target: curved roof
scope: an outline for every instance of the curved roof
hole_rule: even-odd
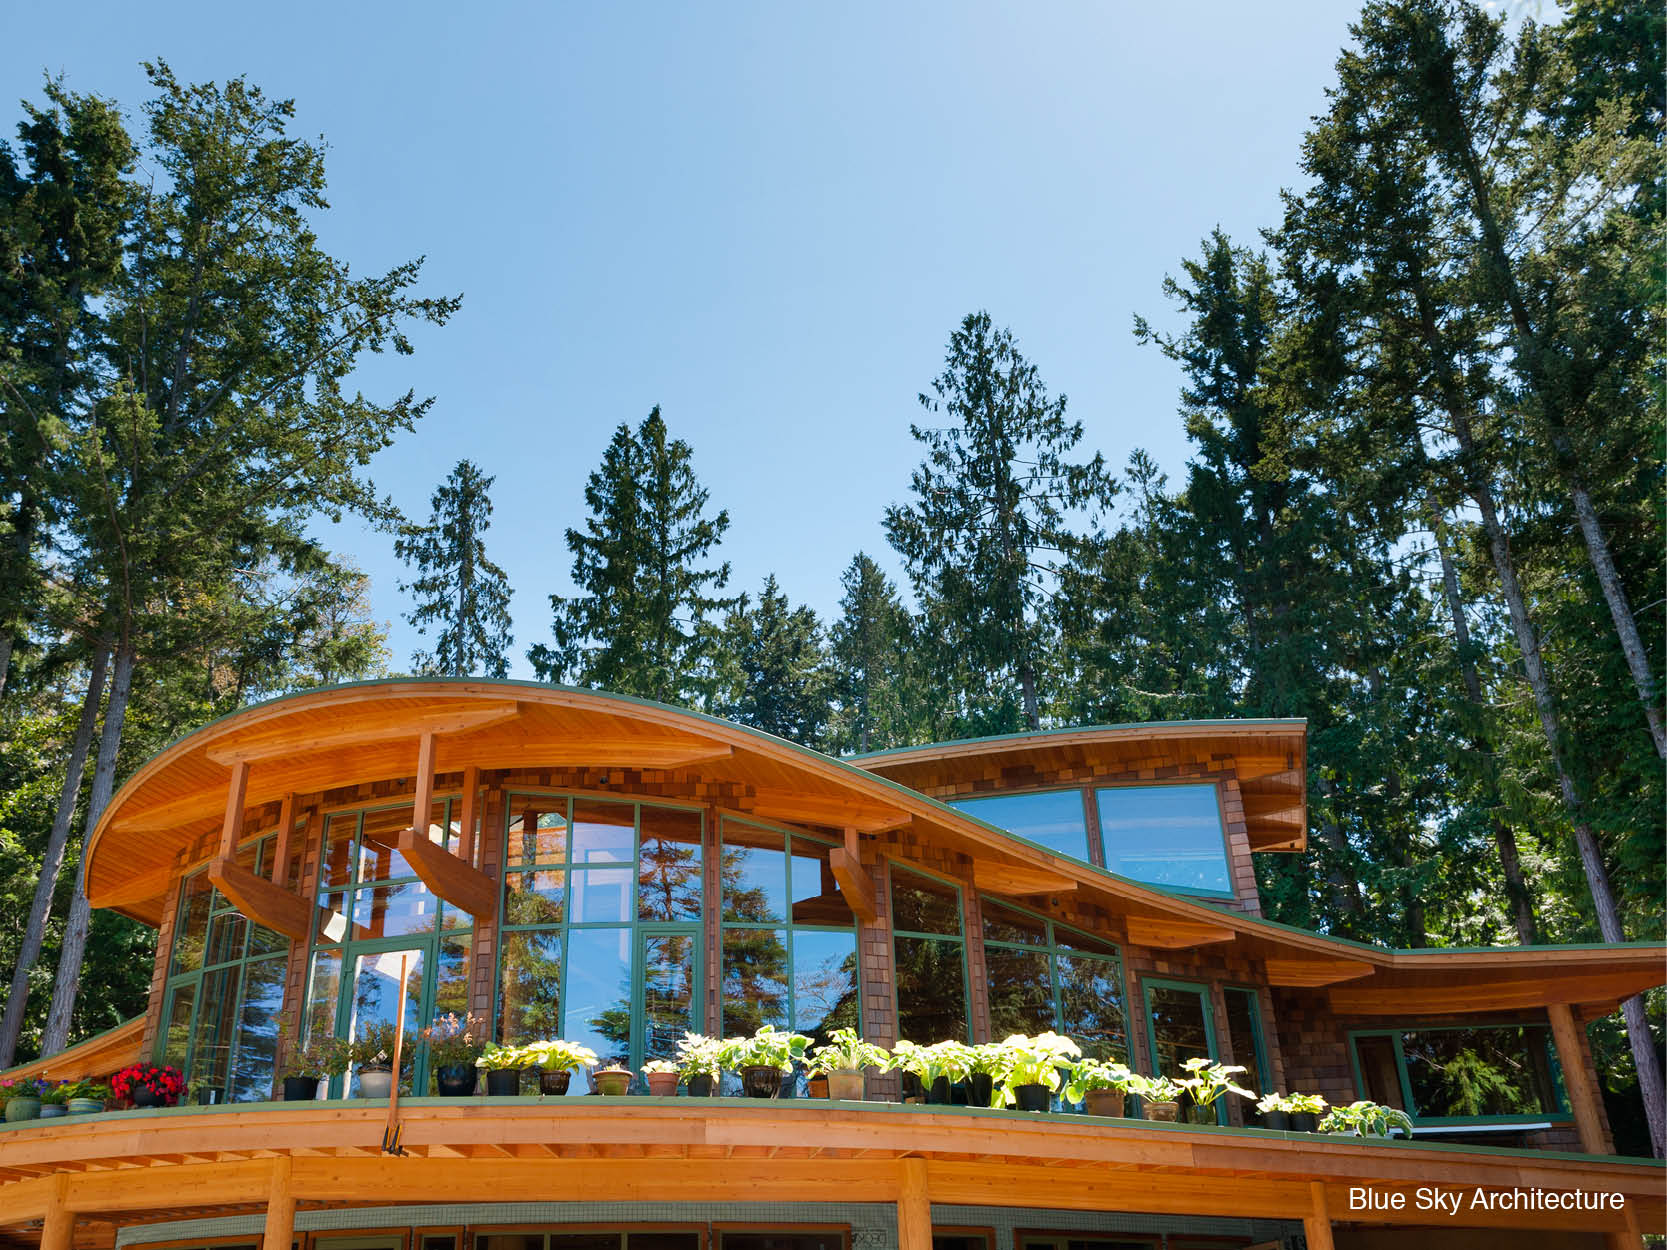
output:
[[[198,839],[222,824],[233,764],[249,764],[245,810],[341,786],[412,777],[421,733],[435,734],[435,769],[587,767],[683,771],[717,787],[723,808],[769,820],[873,834],[906,828],[930,844],[967,855],[976,889],[1016,896],[1073,892],[1123,918],[1132,943],[1174,949],[1224,942],[1266,962],[1273,985],[1339,987],[1331,994],[1394,995],[1417,985],[1422,992],[1456,978],[1471,1005],[1484,978],[1515,1006],[1537,999],[1599,1005],[1660,982],[1661,945],[1404,952],[1319,935],[1197,902],[1055,854],[886,777],[870,756],[864,768],[720,719],[625,696],[520,681],[434,678],[360,683],[304,692],[238,711],[185,736],[141,767],[110,801],[87,847],[86,886],[90,902],[157,923],[183,857]],[[1112,727],[1052,737],[1050,746],[1075,735],[1096,749],[1103,742],[1136,740],[1136,727]],[[1231,722],[1210,730],[1301,738],[1298,727]],[[887,765],[926,758],[934,747],[887,754]],[[1039,739],[1029,734],[1009,747],[1026,751]],[[1150,726],[1156,734],[1174,733],[1175,726]]]

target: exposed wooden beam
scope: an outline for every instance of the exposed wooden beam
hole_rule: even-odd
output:
[[[399,834],[397,848],[420,878],[434,894],[473,916],[476,926],[494,923],[497,911],[497,882],[444,848],[428,839],[425,820],[422,831],[409,827]]]
[[[778,791],[765,788],[757,790],[753,796],[753,814],[787,821],[840,828],[851,826],[861,832],[870,833],[898,827],[909,819],[909,814],[897,809],[861,805],[844,798],[816,796],[790,791]]]
[[[75,1214],[68,1204],[68,1175],[60,1174],[53,1178],[41,1232],[40,1250],[71,1250],[74,1236]]]
[[[101,908],[114,908],[146,902],[166,893],[176,876],[175,869],[170,865],[124,877],[113,889],[99,893],[97,906]]]
[[[900,1171],[896,1209],[898,1250],[932,1250],[932,1224],[926,1160],[918,1157],[905,1157],[899,1161]]]
[[[471,764],[465,768],[462,785],[461,808],[459,819],[459,857],[472,866],[475,861],[475,827],[479,814],[480,767]]]
[[[238,761],[232,765],[231,776],[226,796],[219,854],[224,858],[235,858],[238,840],[242,831],[250,765],[245,761]]]
[[[1235,934],[1230,927],[1171,917],[1130,915],[1126,920],[1128,941],[1134,945],[1157,949],[1185,949],[1233,941]]]
[[[238,761],[251,762],[353,746],[409,739],[414,733],[451,734],[474,730],[518,716],[520,704],[512,701],[471,707],[463,710],[441,708],[424,711],[394,707],[367,721],[361,719],[353,728],[323,733],[311,725],[285,726],[243,736],[233,742],[210,748],[204,753],[212,762],[229,765]]]
[[[1592,1154],[1608,1154],[1614,1151],[1603,1130],[1600,1112],[1601,1098],[1581,1040],[1581,1031],[1566,1003],[1549,1004],[1547,1010],[1565,1088],[1568,1093],[1583,1151]]]
[[[419,734],[414,786],[412,827],[426,838],[431,822],[433,787],[433,777],[435,765],[435,736],[433,730],[425,730]]]
[[[861,865],[857,839],[857,829],[853,826],[845,826],[844,846],[829,851],[830,868],[845,898],[858,918],[865,924],[874,924],[878,916],[876,894],[871,880]]]
[[[223,856],[210,862],[207,872],[208,879],[251,921],[285,934],[297,942],[309,939],[312,910],[305,899],[258,876],[229,858]]]
[[[263,1250],[290,1250],[293,1238],[296,1203],[292,1182],[292,1163],[288,1156],[275,1159],[271,1163],[272,1172],[267,1200],[262,1244]]]
[[[1624,971],[1542,976],[1532,979],[1487,983],[1473,970],[1463,973],[1454,984],[1410,984],[1330,989],[1328,995],[1333,1012],[1351,1015],[1473,1013],[1538,1007],[1557,1003],[1580,1004],[1618,1000],[1663,983],[1660,969],[1641,968]]]
[[[273,884],[281,888],[287,885],[288,864],[294,831],[296,795],[289,793],[281,800],[271,879]]]
[[[1270,985],[1291,988],[1315,988],[1362,978],[1373,973],[1375,967],[1362,961],[1342,959],[1289,959],[1275,958],[1264,961]]]
[[[1335,1250],[1325,1184],[1320,1181],[1313,1181],[1309,1183],[1312,1207],[1303,1219],[1305,1237],[1309,1250]]]
[[[1013,896],[1075,892],[1078,884],[1073,878],[1045,869],[993,860],[976,860],[973,867],[974,879],[978,888]]]

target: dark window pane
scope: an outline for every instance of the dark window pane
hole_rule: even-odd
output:
[[[1057,1029],[1050,975],[1050,957],[1044,952],[993,946],[986,948],[989,988],[991,1036],[998,1039],[1017,1033],[1033,1034]]]
[[[319,893],[317,900],[316,919],[316,942],[334,944],[343,941],[348,935],[349,922],[346,912],[348,905],[346,892]]]
[[[353,919],[353,937],[359,940],[432,932],[436,927],[437,901],[432,893],[419,882],[414,881],[391,886],[377,886],[358,890],[355,895]]]
[[[899,1028],[901,1037],[926,1044],[942,1040],[969,1040],[962,943],[957,940],[899,937],[894,937]]]
[[[1059,949],[1114,958],[1118,958],[1119,952],[1114,944],[1065,927],[1055,926],[1054,943]]]
[[[371,1026],[387,1023],[411,1035],[428,1023],[429,1017],[423,998],[425,953],[420,947],[358,956],[354,959],[351,1008],[348,1032],[349,1042],[366,1035]],[[405,983],[405,1009],[403,1021],[399,1020],[400,984],[402,969]],[[357,1068],[349,1074],[349,1095],[358,1094]]]
[[[818,1044],[824,1043],[835,1028],[860,1029],[856,938],[853,932],[840,933],[797,929],[792,935],[794,1030],[814,1037]]]
[[[206,973],[203,978],[189,1063],[183,1069],[189,1082],[203,1084],[215,1090],[224,1090],[237,1012],[237,996],[242,968],[232,967]]]
[[[1400,1079],[1393,1038],[1384,1034],[1355,1038],[1355,1049],[1364,1086],[1362,1096],[1371,1101],[1406,1110],[1404,1094]]]
[[[727,1036],[749,1034],[765,1023],[784,1028],[788,1024],[789,990],[788,954],[784,930],[725,929],[723,935],[722,985],[723,993],[722,1031]]]
[[[249,928],[248,947],[249,957],[279,953],[287,953],[290,939],[285,935],[252,923]]]
[[[1171,785],[1111,787],[1097,791],[1097,803],[1107,870],[1142,882],[1226,894],[1232,891],[1217,789],[1213,784],[1179,784]]]
[[[475,1239],[477,1250],[544,1250],[544,1235],[540,1233],[493,1233],[477,1235]]]
[[[412,825],[413,813],[410,806],[368,810],[363,815],[358,862],[360,884],[415,876],[414,871],[401,853],[395,849],[402,833]],[[445,804],[443,800],[432,805],[428,832],[432,841],[443,841]]]
[[[792,891],[791,920],[797,925],[854,926],[854,916],[834,877],[828,861],[828,846],[809,839],[794,837],[791,844],[791,883]]]
[[[844,1239],[839,1232],[823,1232],[817,1233],[784,1231],[780,1232],[747,1230],[743,1231],[726,1231],[721,1232],[721,1250],[842,1250]]]
[[[1120,965],[1114,960],[1060,954],[1056,959],[1056,970],[1060,986],[1062,1018],[1060,1031],[1078,1041],[1087,1056],[1103,1059],[1128,1060]]]
[[[698,920],[703,916],[702,819],[698,812],[645,806],[641,808],[641,841],[638,870],[638,918],[644,920],[671,921]]]
[[[505,873],[505,895],[503,923],[510,925],[561,924],[564,914],[565,892],[565,872],[560,869]]]
[[[563,1234],[559,1233],[550,1235],[550,1250],[620,1250],[620,1237],[618,1233],[603,1233]]]
[[[1265,1063],[1259,1013],[1254,993],[1248,990],[1228,988],[1223,991],[1227,1027],[1235,1063],[1248,1069],[1237,1078],[1239,1083],[1250,1089],[1259,1096],[1263,1093],[1261,1073]]]
[[[1401,1042],[1416,1116],[1423,1118],[1457,1118],[1551,1114],[1560,1110],[1551,1076],[1545,1026],[1512,1026],[1403,1032]]]
[[[537,1040],[551,1040],[561,1036],[559,1008],[561,977],[562,948],[560,931],[503,932],[500,974],[498,1040],[507,1045],[518,1045]]]
[[[633,805],[626,803],[595,803],[575,800],[571,836],[571,863],[576,864],[599,863],[631,863],[635,856],[635,814]]]
[[[509,829],[506,852],[507,862],[514,865],[548,867],[565,863],[568,825],[568,801],[564,798],[512,795],[509,801]]]
[[[1208,1040],[1204,1003],[1201,990],[1154,986],[1149,989],[1158,1074],[1176,1077],[1183,1075],[1182,1064],[1190,1058],[1209,1057]]]
[[[980,899],[985,941],[1021,943],[1041,945],[1046,943],[1046,924],[1041,919],[1005,906],[986,897]]]
[[[168,1001],[167,1032],[163,1048],[163,1062],[183,1070],[188,1062],[191,1034],[192,1013],[196,995],[197,986],[195,980],[173,987]]]
[[[600,1058],[603,1066],[613,1063],[628,1067],[632,986],[631,979],[631,927],[571,930],[567,975],[564,991],[562,1038],[590,1047]],[[573,1081],[569,1091],[576,1094],[586,1093],[584,1081]]]
[[[958,936],[962,933],[962,917],[958,890],[950,886],[893,864],[891,868],[892,921],[894,930]]]
[[[1010,794],[950,800],[951,805],[982,821],[1039,844],[1059,854],[1086,861],[1090,859],[1082,790]]]
[[[934,1233],[932,1240],[932,1250],[989,1250],[989,1239],[985,1234],[965,1235],[943,1234]]]
[[[282,1008],[286,959],[279,957],[250,961],[245,967],[237,1043],[231,1061],[229,1101],[264,1101],[272,1098],[276,1047],[279,1019]]]
[[[636,1232],[627,1233],[627,1250],[700,1250],[700,1234],[693,1232],[678,1232],[662,1231]]]
[[[629,868],[595,868],[584,870],[575,868],[569,875],[570,899],[570,924],[628,922],[632,916],[631,900],[633,875]]]
[[[182,887],[182,900],[179,916],[174,930],[170,969],[171,974],[193,971],[202,966],[211,904],[211,888],[205,873],[199,872],[186,879]]]
[[[779,834],[727,822],[724,826],[720,874],[724,920],[759,923],[780,923],[788,916],[785,839]]]

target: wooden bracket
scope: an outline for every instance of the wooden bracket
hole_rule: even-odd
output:
[[[1343,959],[1296,959],[1270,958],[1264,961],[1270,985],[1291,988],[1315,988],[1363,978],[1372,974],[1375,967],[1362,961]]]
[[[284,934],[296,941],[306,941],[310,935],[312,909],[305,899],[256,875],[229,858],[223,856],[211,862],[207,871],[208,879],[251,921]]]
[[[877,901],[872,881],[862,867],[858,850],[857,831],[853,825],[844,828],[844,847],[831,849],[829,853],[829,866],[847,901],[858,918],[865,924],[874,924],[877,919]]]
[[[978,860],[974,862],[973,875],[978,888],[1010,896],[1019,896],[1075,892],[1078,883],[1071,877],[1044,869],[996,861]]]
[[[477,927],[493,924],[497,911],[498,891],[496,881],[429,839],[424,831],[408,828],[399,833],[397,848],[422,881],[434,894],[471,915]]]
[[[1226,926],[1164,916],[1144,916],[1130,915],[1126,922],[1129,944],[1156,949],[1184,949],[1233,941],[1235,935],[1234,930]]]

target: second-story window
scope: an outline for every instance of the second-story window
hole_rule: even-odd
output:
[[[987,897],[981,899],[986,965],[988,972],[991,1037],[998,1039],[1014,1033],[1032,1034],[1052,1030],[1074,1038],[1088,1056],[1128,1062],[1128,1051],[1119,954],[1115,946],[1031,912]]]
[[[949,799],[951,805],[978,819],[1043,846],[1049,850],[1086,862],[1091,861],[1082,789],[1065,789]]]
[[[898,1028],[899,1037],[925,1044],[945,1040],[970,1041],[966,960],[960,889],[934,877],[902,867],[894,862],[891,866],[891,913]]]
[[[1101,787],[1095,794],[1106,870],[1136,881],[1204,895],[1231,896],[1233,888],[1217,787],[1213,783]]]

